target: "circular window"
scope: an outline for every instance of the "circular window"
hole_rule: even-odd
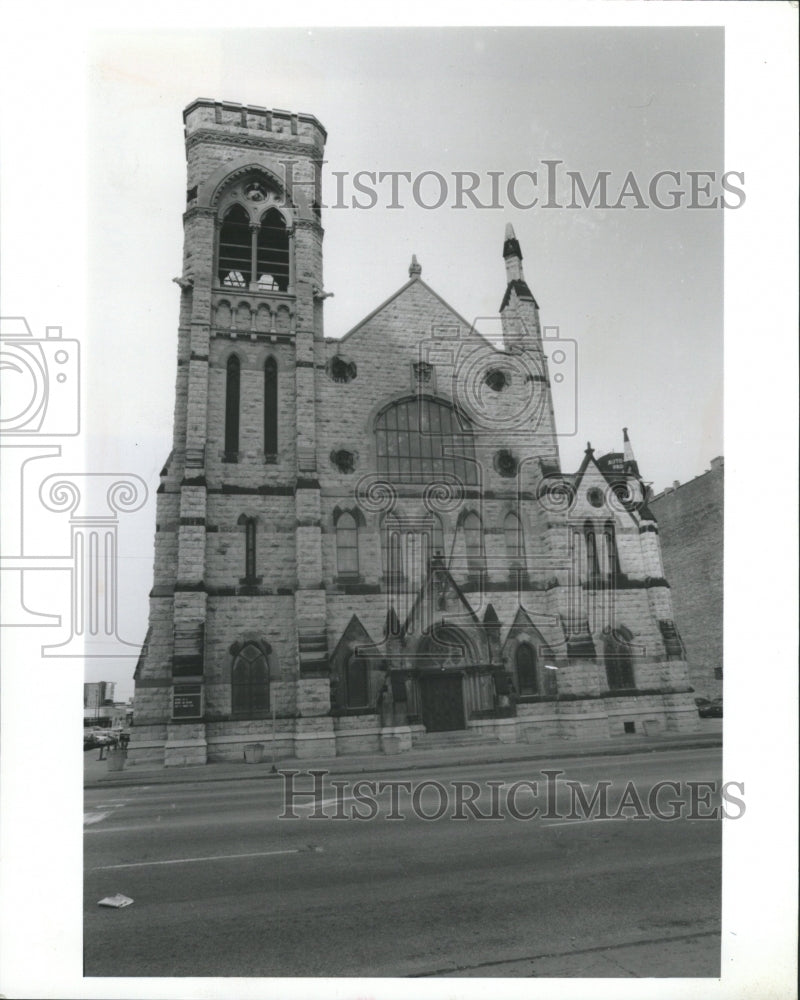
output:
[[[494,457],[494,465],[497,472],[502,476],[506,478],[510,478],[516,475],[519,463],[511,451],[503,449],[497,452]]]
[[[342,473],[350,473],[354,471],[355,467],[356,457],[355,453],[343,449],[331,451],[330,458],[333,465]]]
[[[485,384],[494,391],[499,392],[503,390],[509,383],[509,379],[506,373],[500,369],[491,369],[486,374],[484,378]]]
[[[357,377],[357,368],[355,362],[350,362],[337,354],[328,363],[328,372],[333,381],[339,383],[348,383]]]
[[[587,493],[587,498],[589,502],[593,507],[598,508],[602,507],[604,503],[604,498],[603,493],[598,487],[590,488]]]

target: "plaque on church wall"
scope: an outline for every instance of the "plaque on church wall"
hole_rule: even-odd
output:
[[[176,685],[173,689],[173,703],[172,718],[177,719],[193,719],[202,717],[202,688],[200,684]]]

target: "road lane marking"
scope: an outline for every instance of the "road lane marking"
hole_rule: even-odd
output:
[[[358,798],[352,794],[338,798],[336,797],[309,803],[293,803],[287,808],[296,809],[323,809],[328,806],[349,801],[354,801]]]
[[[627,822],[629,817],[624,816],[600,817],[595,818],[589,817],[583,819],[567,820],[562,822],[550,823],[545,823],[544,826],[548,828],[579,825],[587,823],[595,823],[621,821]]]
[[[421,978],[451,976],[468,970],[512,965],[524,962],[532,962],[554,958],[569,958],[597,953],[602,953],[625,948],[634,948],[683,941],[691,941],[703,938],[720,936],[719,928],[712,930],[701,930],[679,935],[671,935],[658,938],[645,938],[601,944],[590,947],[534,954],[513,958],[486,961],[468,965],[455,965],[422,972],[408,972],[403,974],[408,978]]]
[[[109,816],[113,810],[121,808],[128,804],[128,800],[116,801],[104,803],[102,811],[94,811],[84,812],[84,826],[100,822]]]
[[[84,825],[87,825],[99,822],[106,818],[109,814],[109,812],[100,812],[96,813],[84,813],[84,817],[83,819]]]
[[[260,852],[254,852],[239,854],[200,857],[120,864],[95,867],[93,871],[124,869],[138,867],[145,867],[225,860],[306,853],[322,853],[322,848],[310,845],[302,848]]]

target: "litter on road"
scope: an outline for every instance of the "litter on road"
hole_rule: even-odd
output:
[[[117,908],[122,908],[131,905],[134,901],[133,899],[122,894],[118,893],[112,896],[105,897],[99,901],[97,905],[106,907]]]

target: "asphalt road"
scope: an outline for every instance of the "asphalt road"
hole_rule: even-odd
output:
[[[629,790],[623,819],[567,819],[575,794],[561,784],[549,803],[541,770],[554,766],[537,761],[428,770],[409,777],[416,783],[436,779],[449,789],[447,800],[433,787],[415,791],[417,807],[430,816],[445,809],[442,819],[415,816],[413,796],[401,788],[393,818],[389,791],[374,797],[374,807],[352,798],[352,786],[337,792],[325,783],[321,806],[308,797],[296,800],[295,819],[283,818],[283,781],[277,778],[87,790],[85,809],[85,976],[718,976],[721,882],[721,821],[687,818],[689,795],[682,819],[663,821],[630,818],[639,810]],[[597,781],[610,780],[608,815],[618,811],[626,782],[633,781],[645,811],[651,786],[660,780],[720,780],[719,749],[570,759],[559,782],[575,780],[589,797]],[[119,892],[135,900],[123,910],[98,907],[98,900]],[[522,785],[509,800],[509,787],[523,779],[539,781],[538,796]],[[703,794],[694,811],[707,815],[720,800]],[[476,819],[463,801],[474,796],[477,811],[503,819]],[[660,811],[669,815],[673,789],[659,794]],[[460,809],[452,782],[476,781],[477,792],[462,785]],[[541,813],[532,820],[513,818],[512,809],[526,816],[536,805]],[[402,780],[406,775],[383,773],[375,780]],[[376,809],[371,821],[349,817]],[[297,787],[311,788],[311,779],[297,780]]]

